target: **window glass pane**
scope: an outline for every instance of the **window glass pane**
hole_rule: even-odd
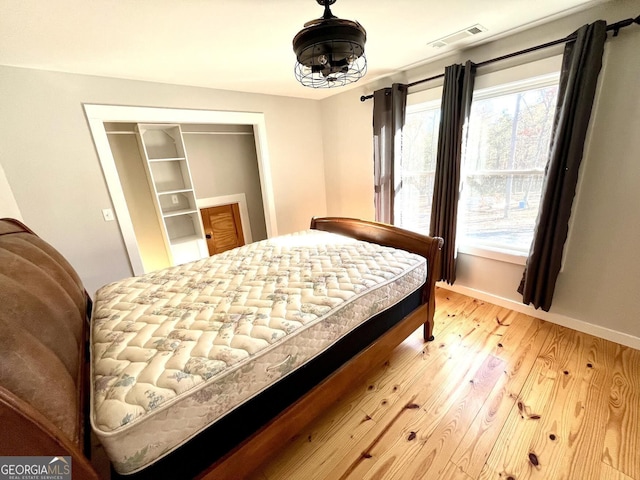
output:
[[[397,158],[394,167],[395,188],[394,207],[394,223],[400,227],[421,233],[428,234],[430,221],[434,176],[435,172],[440,113],[439,106],[415,111],[407,112],[403,133],[401,158]]]
[[[540,200],[543,176],[548,154],[557,94],[557,84],[476,100],[472,105],[463,169],[463,187],[459,215],[460,243],[480,247],[485,246],[527,252],[531,243]]]

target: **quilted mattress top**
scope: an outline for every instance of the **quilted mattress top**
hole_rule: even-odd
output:
[[[92,321],[92,425],[105,434],[117,431],[209,382],[231,369],[237,369],[256,356],[263,355],[286,338],[322,319],[369,288],[395,278],[400,273],[425,264],[425,259],[417,255],[321,231],[310,230],[255,243],[195,262],[104,285],[97,293]]]

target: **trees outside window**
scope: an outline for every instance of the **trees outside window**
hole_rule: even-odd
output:
[[[468,138],[463,157],[458,229],[459,244],[484,249],[504,251],[526,255],[531,243],[540,200],[545,165],[548,157],[550,138],[557,98],[558,75],[475,91],[468,128]],[[394,208],[395,225],[428,235],[430,221],[440,116],[440,100],[408,107],[402,141],[402,154],[394,166],[395,187]]]
[[[523,85],[521,90],[507,91],[497,88],[484,93],[480,91],[472,106],[462,172],[462,191],[459,221],[460,243],[478,247],[485,247],[524,253],[528,252],[532,238],[540,200],[545,165],[547,161],[558,87],[556,78],[546,84],[534,86]]]
[[[437,150],[440,116],[440,101],[420,105],[416,108],[409,107],[407,111],[402,141],[402,154],[394,166],[395,180],[394,215],[394,223],[401,227],[424,234],[428,234],[430,220]]]

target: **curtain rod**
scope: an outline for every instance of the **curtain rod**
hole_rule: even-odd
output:
[[[475,64],[476,67],[480,67],[488,65],[492,63],[511,58],[524,54],[550,47],[559,44],[568,42],[576,38],[576,34],[571,34],[569,36],[532,47],[480,62]],[[635,18],[630,18],[622,20],[607,26],[606,29],[607,32],[612,31],[614,32],[613,36],[616,37],[621,29],[635,23],[636,24],[640,25],[640,14]],[[407,88],[411,87],[444,77],[444,73],[409,83],[405,85]],[[363,102],[374,97],[372,93],[371,95],[364,95],[360,97],[361,102]]]

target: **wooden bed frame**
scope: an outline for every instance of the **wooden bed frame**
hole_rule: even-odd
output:
[[[353,386],[353,379],[361,378],[384,362],[394,348],[423,324],[425,340],[433,340],[433,319],[435,308],[435,284],[439,274],[443,240],[414,233],[392,226],[370,221],[337,217],[312,218],[311,228],[346,235],[357,239],[410,251],[426,258],[428,263],[428,276],[421,292],[421,304],[388,331],[255,433],[205,470],[197,478],[211,480],[238,479],[247,476],[273,455],[273,446],[286,443]],[[99,479],[98,475],[89,462],[87,409],[88,391],[85,356],[88,327],[84,317],[83,305],[79,305],[78,310],[71,313],[81,322],[82,332],[78,340],[78,357],[80,361],[75,394],[78,399],[77,417],[80,431],[84,429],[85,434],[72,439],[57,427],[46,408],[34,407],[15,385],[7,385],[0,374],[0,421],[3,425],[3,432],[0,437],[0,455],[72,456],[73,479]],[[3,240],[8,239],[7,235],[19,236],[21,242],[33,243],[50,255],[55,255],[63,270],[77,276],[68,263],[50,246],[38,238],[26,226],[14,220],[2,219],[0,223],[0,262],[4,251]],[[12,277],[0,264],[0,296],[16,286],[9,282],[6,286],[1,279]],[[87,295],[78,280],[76,297]],[[29,305],[25,305],[24,310],[29,322],[35,317],[29,313]],[[5,361],[5,351],[0,351],[0,361]],[[7,249],[13,255],[12,238]],[[35,306],[34,315],[43,314]]]
[[[433,321],[435,310],[435,283],[439,276],[443,239],[429,237],[381,223],[338,217],[312,218],[311,228],[345,235],[357,239],[410,251],[426,258],[428,263],[428,277],[422,289],[421,305],[383,335],[374,343],[362,351],[257,432],[213,465],[198,478],[209,480],[231,480],[243,478],[256,469],[273,455],[273,445],[284,444],[292,438],[315,418],[328,408],[353,386],[354,379],[363,378],[367,373],[380,366],[397,346],[420,326],[424,325],[423,335],[426,341],[433,341]]]

